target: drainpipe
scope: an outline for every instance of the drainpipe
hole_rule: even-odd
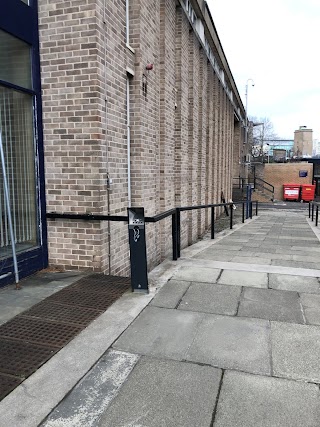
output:
[[[131,160],[130,133],[131,129],[130,128],[130,85],[129,74],[127,70],[127,96],[126,101],[127,121],[127,153],[128,175],[127,180],[128,178],[128,206],[131,207],[131,169],[130,158]]]
[[[107,181],[106,185],[107,189],[107,215],[110,215],[110,187],[112,183],[112,179],[110,178],[109,169],[109,148],[107,134],[107,33],[106,10],[106,0],[104,0],[103,5],[103,13],[104,35],[104,66],[105,64],[104,71],[104,91],[105,113],[105,136],[106,158],[106,165]],[[110,220],[107,223],[107,234],[108,256],[108,274],[111,275],[111,229]]]

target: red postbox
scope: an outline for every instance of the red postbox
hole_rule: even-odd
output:
[[[302,184],[301,187],[301,200],[306,201],[310,201],[314,200],[315,196],[315,188],[316,186],[312,184]]]
[[[298,201],[300,196],[300,184],[283,184],[283,199],[286,200],[294,200]]]

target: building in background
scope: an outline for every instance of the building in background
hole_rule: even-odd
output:
[[[293,157],[296,158],[303,158],[312,157],[313,153],[313,133],[312,129],[309,129],[305,126],[300,126],[299,129],[294,132],[294,136]]]
[[[146,215],[151,216],[177,206],[196,205],[220,202],[221,190],[227,199],[231,198],[233,175],[242,174],[245,111],[206,2],[202,0],[82,0],[23,0],[0,0],[2,12],[0,16],[0,127],[3,137],[21,278],[48,265],[66,269],[93,270],[118,275],[129,275],[128,231],[126,223],[59,219],[46,220],[46,212],[65,213],[126,215],[128,206],[144,206]],[[147,247],[149,269],[171,254],[171,223],[169,219],[147,226]],[[205,210],[185,212],[181,218],[181,242],[183,247],[196,241],[210,224],[210,215]],[[7,212],[0,205],[0,286],[11,280],[12,261],[7,233]],[[0,204],[3,199],[3,187],[0,183]]]

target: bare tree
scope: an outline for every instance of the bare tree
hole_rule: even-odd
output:
[[[280,139],[274,131],[273,124],[268,117],[259,118],[253,116],[249,118],[250,122],[250,127],[249,127],[251,135],[249,137],[249,141],[251,145],[251,154],[254,160],[258,160],[263,162],[265,156],[268,150],[267,141],[270,140]]]

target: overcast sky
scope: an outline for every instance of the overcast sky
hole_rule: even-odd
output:
[[[248,85],[248,116],[268,117],[274,125],[275,132],[280,138],[293,139],[294,131],[303,125],[313,129],[313,138],[320,138],[320,0],[271,0],[264,2],[253,0],[207,0],[217,31],[243,103],[245,106],[245,87],[248,79],[254,79],[255,86]]]

